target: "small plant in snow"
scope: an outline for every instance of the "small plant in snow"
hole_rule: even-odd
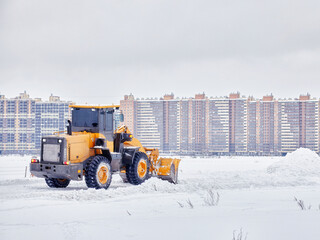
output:
[[[298,200],[295,196],[294,199],[300,208],[302,210],[306,210],[305,205],[303,200]]]
[[[310,205],[307,207],[306,208],[305,204],[303,200],[299,200],[295,197],[294,199],[302,211],[303,210],[309,210],[313,207]],[[319,207],[320,209],[320,204]]]
[[[204,199],[204,203],[208,206],[217,206],[219,202],[220,198],[220,196],[218,192],[216,193],[212,190],[214,189],[209,189],[207,192],[207,194],[205,198]]]
[[[181,203],[177,201],[178,205],[182,208],[185,206]]]
[[[127,213],[130,217],[132,215],[127,209]]]
[[[194,207],[194,206],[189,198],[187,201],[186,201],[190,208],[193,209]]]
[[[189,206],[192,210],[194,207],[194,206],[190,199],[188,199],[187,201],[186,199],[187,206]],[[177,200],[178,205],[182,208],[186,207],[185,206],[184,204],[178,201]]]
[[[154,190],[157,191],[157,188],[155,184],[153,184]]]
[[[233,236],[232,240],[246,240],[247,238],[247,234],[248,236],[247,232],[245,236],[243,235],[242,228],[241,228],[238,234],[235,233],[238,231],[234,230],[233,232]]]

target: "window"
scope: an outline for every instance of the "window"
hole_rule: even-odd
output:
[[[27,119],[20,119],[20,127],[22,128],[26,128],[27,126]]]
[[[82,108],[84,109],[75,108],[72,113],[72,125],[76,127],[97,127],[98,125],[98,111],[95,109],[90,109]]]
[[[15,126],[15,119],[13,118],[8,118],[7,121],[7,127],[10,128],[14,128]]]
[[[111,112],[107,112],[106,117],[106,130],[108,131],[112,131],[113,129],[113,113]]]

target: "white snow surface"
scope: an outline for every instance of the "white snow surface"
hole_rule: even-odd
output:
[[[32,156],[0,156],[0,239],[93,239],[97,238],[116,239],[230,239],[242,229],[243,235],[247,235],[247,240],[294,239],[320,240],[320,157],[315,153],[307,149],[300,149],[284,157],[231,157],[199,158],[183,157],[179,169],[179,184],[175,185],[153,177],[137,187],[123,182],[117,174],[113,175],[112,185],[106,190],[87,189],[84,181],[72,181],[66,189],[51,189],[45,184],[44,179],[32,177],[27,169]],[[217,206],[208,206],[205,201],[210,191],[221,196]],[[295,197],[304,201],[306,207],[311,209],[302,211],[294,200]]]
[[[314,177],[316,178],[320,176],[320,156],[314,152],[308,149],[300,148],[293,152],[286,155],[282,160],[275,163],[269,166],[268,171],[270,173],[291,178],[291,180],[302,178],[306,176],[310,177]]]

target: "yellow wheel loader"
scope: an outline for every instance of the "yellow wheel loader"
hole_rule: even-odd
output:
[[[119,172],[123,181],[136,185],[140,184],[152,176],[155,176],[175,184],[178,182],[178,170],[180,159],[164,158],[159,158],[159,153],[158,149],[144,148],[139,140],[134,137],[126,126],[122,126],[114,130],[114,112],[120,108],[117,105],[105,106],[86,106],[74,105],[69,107],[71,107],[72,117],[72,121],[68,121],[67,132],[58,132],[51,136],[42,137],[41,152],[40,159],[32,158],[30,165],[30,171],[34,176],[44,178],[48,186],[54,188],[64,188],[68,186],[71,180],[79,181],[85,179],[86,184],[89,188],[106,189],[110,186],[113,173]],[[124,119],[121,113],[120,118]]]

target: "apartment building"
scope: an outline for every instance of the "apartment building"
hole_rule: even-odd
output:
[[[174,95],[172,94],[168,94],[164,96],[163,100],[163,119],[164,117],[163,125],[164,133],[163,146],[163,150],[167,152],[178,151],[180,150],[179,140],[180,138],[180,101],[176,99],[174,99]]]
[[[247,99],[243,97],[241,99],[239,91],[238,93],[231,93],[229,96],[229,142],[230,147],[229,152],[234,153],[247,152]]]
[[[192,111],[189,111],[189,109],[192,109],[192,100],[190,99],[181,99],[179,103],[180,108],[179,111],[179,117],[180,115],[179,124],[179,128],[180,136],[178,139],[177,145],[179,146],[180,152],[183,153],[188,153],[192,151],[193,151],[193,144],[192,144],[194,141],[192,132]]]
[[[163,101],[155,99],[138,99],[134,103],[135,111],[132,116],[134,116],[134,125],[132,128],[136,138],[139,139],[142,144],[146,147],[163,149],[164,126],[163,125]],[[125,114],[125,120],[127,117]],[[129,122],[131,121],[129,118]]]
[[[123,100],[120,101],[120,109],[124,115],[125,116],[123,124],[127,126],[130,131],[135,135],[135,125],[136,111],[135,100],[133,95],[131,94],[129,95],[125,95]]]
[[[315,99],[316,98],[311,99],[310,95],[301,95],[299,98],[299,108],[300,112],[299,125],[300,134],[299,135],[299,146],[311,149],[311,150],[319,152],[320,150],[320,139],[319,141],[320,133],[320,129],[319,125],[320,117],[320,105],[319,100]]]
[[[189,126],[192,130],[192,148],[196,153],[206,152],[207,150],[205,139],[206,139],[206,128],[207,110],[206,106],[208,101],[207,100],[205,95],[204,93],[202,94],[197,94],[196,93],[195,98],[190,101],[191,106],[189,110],[191,113],[191,117],[192,121],[193,122],[189,123]]]
[[[257,106],[258,110],[257,135],[257,152],[267,154],[275,154],[277,151],[277,144],[278,140],[276,132],[277,132],[278,122],[277,123],[278,118],[274,116],[277,111],[277,103],[274,99],[272,95],[268,96],[264,96],[261,101],[259,101]]]
[[[9,99],[2,95],[0,98],[0,151],[4,154],[34,154],[39,152],[41,136],[52,134],[53,132],[64,131],[67,121],[70,117],[69,106],[72,102],[61,101],[59,97],[50,95],[49,101],[43,101],[38,98],[30,98],[28,94],[25,92],[19,95],[18,97]]]
[[[278,141],[278,148],[277,146],[279,152],[291,152],[300,147],[300,112],[299,105],[300,105],[298,100],[293,100],[279,100],[278,103],[278,135],[277,133]]]
[[[212,154],[215,153],[227,153],[230,151],[229,136],[229,127],[230,123],[229,118],[230,118],[229,113],[229,100],[226,96],[221,98],[212,98],[208,100],[207,105],[207,122],[206,126],[207,136],[206,142],[207,148],[207,152]]]
[[[246,132],[247,140],[247,150],[249,154],[255,154],[257,151],[257,133],[258,135],[257,127],[257,123],[259,119],[258,112],[259,112],[257,108],[258,104],[257,100],[252,97],[249,97],[247,101],[247,134]]]
[[[319,130],[319,100],[311,99],[309,95],[303,95],[296,99],[274,99],[273,95],[268,95],[260,99],[242,97],[239,93],[232,93],[227,97],[208,97],[204,94],[197,94],[192,98],[174,98],[173,94],[166,95],[159,99],[135,99],[132,95],[126,96],[121,102],[121,109],[124,113],[127,125],[131,125],[140,141],[148,147],[157,147],[164,152],[189,153],[226,154],[245,154],[276,155],[291,152],[300,147],[304,147],[319,152],[320,137]]]

